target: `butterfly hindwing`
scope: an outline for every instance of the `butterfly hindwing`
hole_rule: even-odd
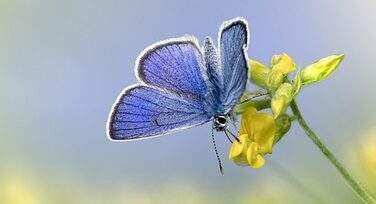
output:
[[[110,138],[114,140],[131,140],[160,135],[180,129],[187,128],[207,122],[210,118],[204,109],[200,101],[176,96],[151,87],[141,85],[137,85],[126,89],[119,97],[113,108],[108,124],[108,133]]]
[[[217,49],[214,44],[212,39],[210,37],[206,37],[206,38],[203,44],[204,58],[205,63],[206,67],[206,72],[207,74],[211,92],[210,92],[212,96],[213,102],[212,102],[214,105],[216,112],[220,112],[221,98],[221,94],[223,87],[223,80],[221,76],[221,70],[219,66],[218,53]]]

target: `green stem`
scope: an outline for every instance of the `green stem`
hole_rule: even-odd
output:
[[[340,173],[350,186],[357,194],[362,200],[364,203],[371,204],[375,204],[376,200],[356,181],[343,166],[334,156],[330,150],[322,143],[320,139],[313,131],[308,125],[302,116],[299,110],[295,100],[293,100],[290,104],[291,109],[294,114],[297,118],[298,122],[304,130],[307,135],[316,145],[327,158],[335,167]]]

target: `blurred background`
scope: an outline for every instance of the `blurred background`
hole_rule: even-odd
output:
[[[149,204],[190,203],[362,203],[321,153],[305,135],[298,125],[294,124],[290,132],[275,146],[273,154],[267,156],[266,166],[258,170],[237,166],[227,159],[230,144],[222,133],[217,134],[217,143],[225,167],[225,176],[220,175],[210,136],[211,123],[158,138],[127,143],[114,143],[107,139],[105,129],[107,119],[111,106],[123,88],[137,82],[134,72],[134,60],[144,48],[157,41],[192,33],[202,41],[207,35],[217,38],[218,29],[222,21],[238,16],[247,18],[251,31],[250,57],[268,64],[272,55],[286,52],[302,67],[328,55],[345,53],[346,57],[338,69],[330,78],[312,86],[304,88],[298,98],[298,103],[307,121],[338,158],[363,185],[376,195],[376,95],[376,69],[374,61],[376,57],[376,2],[372,0],[354,1],[346,0],[286,1],[187,1],[165,0],[160,1],[76,0],[55,1],[47,0],[0,0],[0,204],[39,204],[64,203],[117,204],[132,203]]]

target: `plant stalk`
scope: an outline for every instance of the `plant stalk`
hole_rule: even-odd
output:
[[[331,151],[327,148],[325,144],[322,143],[320,139],[308,125],[302,116],[298,107],[296,103],[295,99],[290,103],[290,107],[292,111],[297,118],[297,120],[300,125],[304,130],[307,135],[313,142],[321,151],[329,161],[330,161],[343,177],[351,188],[353,189],[362,200],[364,203],[371,204],[376,204],[376,200],[354,179],[344,167],[334,156]]]

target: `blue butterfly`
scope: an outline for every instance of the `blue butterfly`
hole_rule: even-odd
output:
[[[159,136],[203,124],[209,121],[213,121],[213,129],[219,131],[226,131],[228,125],[233,118],[233,108],[238,103],[246,87],[248,77],[247,52],[249,38],[247,21],[241,18],[236,18],[223,23],[219,32],[219,43],[217,49],[210,37],[206,37],[202,47],[200,47],[196,38],[188,35],[155,43],[143,51],[137,59],[135,69],[139,83],[126,87],[118,97],[112,108],[107,125],[107,135],[112,140],[135,140]]]

